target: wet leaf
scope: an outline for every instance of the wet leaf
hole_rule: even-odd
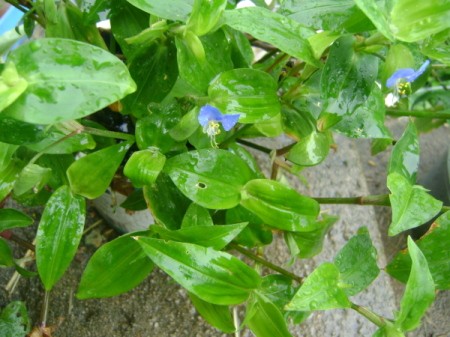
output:
[[[394,37],[391,31],[389,23],[389,19],[386,14],[387,10],[379,5],[385,2],[381,2],[374,0],[355,0],[356,4],[372,22],[379,31],[381,33],[390,40],[394,42]]]
[[[191,13],[194,0],[156,0],[152,1],[140,0],[128,0],[128,2],[142,10],[146,12],[154,15],[158,17],[175,21],[181,21],[185,22],[187,19],[189,14]]]
[[[164,155],[160,153],[157,149],[148,149],[134,152],[128,160],[124,168],[124,175],[129,178],[135,187],[140,187],[154,183],[165,163],[166,159]]]
[[[75,161],[67,170],[67,174],[72,191],[85,197],[91,199],[97,198],[104,193],[111,182],[116,171],[130,146],[131,146],[129,142],[123,142],[92,153]]]
[[[33,223],[33,219],[19,210],[8,208],[2,208],[0,211],[0,232],[9,229],[20,227],[27,227]]]
[[[5,66],[0,76],[0,111],[11,105],[27,88],[28,84],[27,80],[19,75],[15,66],[14,62],[8,62]]]
[[[51,290],[56,282],[60,279],[68,267],[74,256],[78,247],[83,231],[85,219],[85,202],[84,198],[72,194],[68,186],[63,186],[56,190],[47,203],[40,221],[36,237],[36,262],[39,274],[44,286],[47,291]]]
[[[241,205],[262,219],[268,226],[282,230],[304,232],[315,231],[318,227],[316,220],[319,210],[319,204],[314,200],[299,194],[294,190],[275,181],[263,179],[255,179],[246,184],[242,190]]]
[[[109,297],[119,295],[132,289],[142,282],[151,272],[154,266],[150,259],[144,253],[138,243],[128,235],[120,237],[101,246],[94,254],[89,261],[82,276],[78,289],[77,298],[81,299]]]
[[[199,298],[192,293],[188,293],[191,300],[193,304],[196,309],[205,320],[214,327],[222,331],[227,333],[231,333],[235,331],[234,322],[229,307],[224,305],[218,305],[207,302]]]
[[[159,240],[143,237],[139,237],[137,240],[141,245],[144,251],[152,260],[159,267],[172,277],[176,282],[201,299],[210,303],[221,305],[239,304],[245,301],[253,290],[257,288],[260,282],[260,277],[254,270],[235,257],[227,253],[217,251],[212,248],[206,248],[197,245]]]
[[[309,135],[299,140],[291,149],[287,157],[288,160],[298,165],[303,166],[312,166],[317,165],[323,161],[328,155],[330,146],[328,137],[324,133],[314,132]]]
[[[200,226],[214,226],[213,222],[208,210],[202,206],[192,203],[187,210],[183,218],[181,227],[184,228]]]
[[[4,142],[6,143],[20,145],[36,143],[42,140],[46,136],[44,132],[44,126],[27,123],[0,114],[0,128],[2,131],[0,134],[0,142]]]
[[[227,4],[227,0],[195,0],[193,6],[192,12],[188,20],[186,27],[188,29],[198,36],[206,35],[209,32],[218,24],[222,14]]]
[[[323,263],[310,274],[305,280],[299,290],[292,299],[290,303],[286,305],[286,310],[306,311],[325,310],[340,308],[349,308],[351,304],[343,290],[339,286],[339,270],[333,263]]]
[[[231,208],[239,204],[240,198],[240,192],[245,183],[254,177],[254,174],[243,160],[237,156],[227,151],[219,149],[203,149],[205,150],[191,151],[171,158],[167,161],[164,171],[168,173],[171,178],[180,191],[190,199],[203,207],[214,209],[224,209]]]
[[[51,176],[51,169],[34,164],[27,164],[20,173],[15,183],[14,188],[14,193],[17,197],[31,190],[36,193],[42,189],[46,185],[49,180]]]

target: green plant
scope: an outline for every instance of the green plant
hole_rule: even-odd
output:
[[[287,319],[299,323],[312,311],[340,308],[354,309],[380,328],[374,336],[402,336],[419,325],[421,317],[434,299],[435,289],[449,289],[449,266],[449,209],[416,183],[419,154],[417,125],[423,129],[441,126],[450,116],[450,103],[446,90],[449,79],[449,3],[438,0],[417,3],[412,0],[379,2],[372,0],[340,1],[337,6],[325,1],[273,1],[270,6],[255,0],[256,7],[236,9],[236,1],[214,0],[138,0],[57,2],[47,0],[10,3],[24,11],[24,29],[30,36],[36,23],[45,29],[45,38],[34,39],[9,52],[3,49],[7,61],[0,65],[0,201],[10,195],[23,205],[46,205],[35,237],[37,271],[47,292],[59,281],[75,254],[83,231],[87,199],[95,199],[104,193],[116,173],[122,170],[157,220],[147,231],[125,234],[101,247],[91,259],[80,282],[77,295],[79,299],[113,296],[130,290],[150,274],[156,264],[188,291],[194,305],[210,324],[227,333],[236,330],[228,307],[245,303],[247,309],[244,324],[258,336],[289,336]],[[408,250],[400,252],[387,267],[388,273],[407,284],[400,309],[390,320],[352,302],[350,297],[364,290],[379,274],[376,251],[364,227],[341,249],[333,262],[324,263],[304,279],[264,259],[258,252],[271,242],[274,230],[284,236],[293,258],[309,258],[320,251],[324,237],[337,218],[319,215],[321,203],[342,203],[392,206],[393,216],[388,235],[397,235],[441,215],[427,234],[416,242],[408,238]],[[335,132],[354,138],[371,138],[373,154],[393,146],[387,182],[391,194],[350,198],[319,198],[303,195],[278,180],[280,171],[296,172],[305,167],[318,165],[327,157]],[[11,239],[14,227],[30,226],[31,218],[13,209],[0,209],[0,230],[4,239]],[[394,140],[385,125],[386,116],[411,116],[402,138]],[[272,172],[269,180],[243,145],[272,155]],[[276,137],[285,133],[292,141],[288,147],[269,149],[251,141],[257,137]],[[5,240],[0,240],[1,265],[19,268]],[[107,14],[112,28],[102,34],[95,24]],[[231,254],[236,251],[256,262],[252,267]],[[263,57],[255,62],[252,45],[265,50]],[[119,125],[106,125],[106,118],[119,118]],[[272,275],[261,276],[260,265],[272,270]]]

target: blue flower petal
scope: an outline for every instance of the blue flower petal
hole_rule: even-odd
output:
[[[391,77],[387,80],[386,85],[388,88],[395,86],[398,80],[403,80],[410,83],[416,80],[419,76],[423,74],[431,62],[427,59],[416,72],[413,68],[405,68],[397,70]]]
[[[198,120],[201,126],[204,127],[208,124],[209,121],[213,120],[218,122],[222,121],[222,115],[218,109],[214,107],[209,105],[204,105],[200,110],[200,112],[198,116]]]
[[[230,115],[222,115],[222,125],[225,131],[229,131],[230,130],[235,126],[239,119],[240,115],[241,114],[234,114]]]

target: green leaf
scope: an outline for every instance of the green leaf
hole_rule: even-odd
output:
[[[254,174],[243,160],[237,156],[225,150],[217,149],[203,149],[205,150],[192,151],[178,155],[169,159],[166,164],[164,171],[168,173],[171,178],[180,191],[190,199],[203,207],[214,209],[226,209],[231,208],[239,204],[241,188],[251,179],[254,177]]]
[[[247,310],[247,315],[244,322],[257,337],[292,337],[287,327],[287,324],[280,310],[267,298],[263,295],[254,293]]]
[[[450,252],[448,248],[450,245],[450,212],[446,212],[436,220],[426,234],[419,239],[416,243],[426,258],[428,262],[429,269],[433,278],[436,288],[441,290],[450,289]],[[412,261],[407,249],[399,252],[393,259],[385,269],[391,276],[406,284],[410,273]]]
[[[15,301],[8,304],[2,311],[0,315],[0,330],[5,337],[21,337],[26,335],[30,330],[30,323],[26,307],[24,303],[19,301]]]
[[[158,149],[153,148],[134,152],[128,160],[124,168],[124,175],[129,178],[135,187],[140,187],[151,184],[156,181],[158,175],[164,166],[166,159],[166,157],[158,151]]]
[[[365,28],[373,28],[369,21],[352,0],[343,0],[339,1],[321,0],[304,1],[288,0],[281,3],[280,13],[302,24],[315,30],[335,31],[339,32],[342,31],[357,32],[365,30]]]
[[[68,186],[63,186],[55,191],[47,203],[40,221],[36,237],[36,260],[38,272],[46,290],[50,291],[54,285],[62,276],[72,260],[78,247],[83,231],[85,219],[85,199],[72,194]]]
[[[236,329],[234,326],[234,322],[230,312],[230,308],[228,306],[212,304],[205,301],[199,298],[192,293],[188,293],[189,296],[194,306],[201,316],[210,324],[221,331],[228,333],[233,333]]]
[[[358,234],[352,237],[343,248],[339,251],[334,260],[334,263],[340,271],[340,286],[348,296],[353,296],[360,292],[369,286],[372,281],[375,280],[379,273],[379,269],[377,265],[377,252],[371,241],[367,228],[363,227],[358,230]]]
[[[302,166],[312,166],[317,165],[323,161],[327,156],[329,152],[330,145],[328,137],[324,133],[314,132],[309,135],[299,140],[295,146],[290,150],[288,154],[287,159],[296,164]]]
[[[393,42],[394,38],[389,23],[389,19],[386,13],[387,12],[385,8],[382,8],[379,6],[385,3],[377,0],[353,0],[356,4],[372,22],[378,30],[381,33],[387,38]]]
[[[159,174],[156,182],[149,186],[144,186],[143,190],[145,199],[151,212],[157,223],[163,224],[165,227],[173,230],[181,227],[183,216],[191,202],[182,194],[169,177],[163,172]]]
[[[170,130],[179,122],[181,115],[179,107],[176,103],[164,105],[153,104],[151,103],[146,105],[147,112],[146,116],[137,120],[136,125],[136,142],[140,150],[144,150],[153,147],[159,148],[162,153],[166,153],[172,150],[176,146],[176,142],[170,135]]]
[[[148,115],[148,103],[158,103],[162,101],[172,89],[178,76],[178,72],[175,43],[173,39],[165,39],[152,44],[149,48],[146,48],[135,55],[129,64],[129,70],[132,77],[137,85],[137,90],[133,93],[124,98],[121,102],[123,105],[123,112],[131,114],[135,116]]]
[[[240,145],[237,143],[233,142],[228,145],[228,151],[238,156],[245,161],[250,168],[259,178],[263,178],[265,176],[264,175],[259,167],[258,163],[254,156],[244,147]]]
[[[246,184],[242,190],[241,205],[262,219],[268,226],[283,230],[305,232],[312,231],[318,229],[316,219],[319,212],[319,204],[314,200],[299,194],[294,190],[278,182],[264,179],[255,179]]]
[[[229,243],[246,227],[247,223],[238,223],[240,224],[209,226],[199,226],[182,228],[174,231],[168,230],[163,227],[155,226],[151,227],[152,232],[157,233],[161,239],[190,243],[206,247],[211,247],[217,250],[221,250]]]
[[[394,147],[392,152],[388,170],[388,174],[396,173],[403,176],[411,184],[415,184],[417,172],[419,164],[419,142],[416,128],[413,122],[409,122],[409,123],[403,134]]]
[[[310,274],[304,281],[299,290],[292,299],[290,303],[286,305],[286,310],[308,311],[321,310],[326,310],[340,308],[348,308],[352,305],[345,293],[339,286],[339,270],[333,263],[323,263]]]
[[[201,45],[193,45],[196,49],[200,48],[203,49],[204,57],[199,59],[196,50],[193,50],[192,41],[176,37],[177,56],[179,73],[180,77],[200,93],[206,93],[210,81],[222,72],[233,68],[230,53],[230,47],[223,31],[219,30],[213,33],[203,36],[197,41]]]
[[[23,166],[18,160],[13,159],[4,167],[0,171],[0,201],[6,198],[6,196],[10,193],[14,186],[17,177]]]
[[[285,240],[290,250],[291,255],[295,255],[301,258],[310,258],[316,255],[321,252],[324,240],[326,235],[331,227],[338,219],[338,217],[330,216],[323,215],[323,219],[317,222],[318,229],[308,232],[284,232]]]
[[[450,46],[448,42],[449,41],[450,29],[449,29],[434,35],[431,37],[423,44],[422,49],[422,53],[429,57],[437,60],[449,66],[450,66]]]
[[[128,235],[120,237],[101,246],[94,254],[89,261],[82,276],[78,289],[77,298],[81,299],[94,298],[99,298],[115,296],[131,290],[143,281],[153,269],[154,265],[144,253],[138,243]]]
[[[169,132],[170,136],[177,141],[183,141],[188,139],[199,127],[198,116],[199,110],[198,106],[192,109],[182,117],[178,124],[173,127]]]
[[[213,222],[208,210],[201,206],[194,203],[192,203],[187,210],[183,218],[181,228],[195,227],[200,226],[214,226]]]
[[[127,209],[127,210],[136,211],[146,210],[147,206],[142,189],[134,189],[124,202],[120,204],[120,207]]]
[[[36,193],[42,189],[46,185],[50,178],[52,173],[51,169],[34,164],[29,164],[23,168],[16,181],[14,187],[14,195],[19,196],[31,190]]]
[[[2,131],[0,134],[0,142],[3,142],[11,144],[22,145],[36,143],[42,140],[45,136],[44,130],[44,126],[27,123],[0,114],[0,128]]]
[[[334,42],[330,49],[329,57],[322,71],[320,82],[322,99],[326,100],[324,110],[322,111],[335,114],[340,116],[353,113],[357,108],[361,106],[368,100],[378,74],[378,61],[375,56],[363,53],[356,53],[354,50],[354,36],[344,36]]]
[[[0,76],[0,111],[4,110],[4,109],[12,104],[27,88],[28,84],[27,80],[20,76],[13,62],[7,62]]]
[[[0,171],[5,169],[6,168],[11,164],[13,156],[18,148],[18,146],[12,144],[2,143],[0,141]]]
[[[79,159],[69,166],[67,174],[72,191],[85,197],[91,199],[95,199],[105,192],[124,157],[131,144],[128,142],[124,142],[106,148],[87,155]]]
[[[208,89],[208,94],[212,104],[224,113],[231,114],[240,114],[239,123],[253,123],[266,121],[278,114],[280,110],[280,105],[277,94],[277,84],[269,74],[258,70],[250,69],[235,69],[229,71],[223,72],[212,81]]]
[[[290,55],[298,58],[314,66],[320,66],[319,62],[315,58],[312,49],[307,39],[309,36],[314,35],[314,31],[304,27],[295,21],[282,15],[260,7],[250,7],[225,11],[224,16],[224,23],[235,29],[251,35],[260,40],[271,44],[282,51]]]
[[[0,267],[9,267],[14,266],[14,260],[12,251],[10,247],[7,243],[6,241],[1,238],[0,239]]]
[[[192,12],[187,22],[186,29],[190,30],[198,36],[204,35],[213,30],[218,23],[225,8],[227,4],[227,0],[195,0],[193,6]]]
[[[20,227],[27,227],[33,223],[33,219],[27,215],[15,209],[7,208],[2,208],[0,211],[0,232],[9,229]]]
[[[379,138],[390,139],[391,137],[390,133],[385,124],[385,106],[383,92],[376,86],[374,86],[370,94],[365,102],[354,110],[353,113],[343,115],[342,118],[333,128],[349,137],[358,138]]]
[[[127,0],[128,2],[137,7],[143,11],[149,13],[158,17],[175,21],[181,21],[186,22],[189,15],[191,13],[194,0],[155,0],[151,1],[141,0]]]
[[[80,118],[99,110],[135,91],[136,87],[128,72],[126,66],[116,57],[103,49],[84,43],[68,39],[48,38],[32,41],[19,47],[10,53],[7,62],[13,62],[19,74],[28,82],[28,86],[24,93],[12,104],[3,113],[9,116],[26,122],[38,124],[47,124]]]
[[[442,206],[442,202],[434,198],[421,186],[417,185],[413,185],[403,176],[397,173],[389,173],[387,180],[387,186],[391,192],[389,197],[392,208],[392,221],[389,228],[389,235],[392,236],[408,229],[414,228],[428,221],[438,214]]]
[[[405,337],[405,335],[394,326],[390,323],[388,322],[387,324],[378,330],[377,331],[372,337]]]
[[[450,3],[445,0],[432,0],[418,3],[413,0],[399,0],[395,2],[391,12],[391,19],[390,23],[396,38],[408,42],[413,42],[425,39],[431,35],[442,31],[450,27]]]
[[[411,271],[401,303],[400,310],[395,321],[395,325],[405,331],[409,331],[414,329],[420,325],[420,321],[425,312],[435,299],[435,289],[433,279],[429,270],[425,257],[410,237],[408,237],[408,247],[412,262],[412,266]]]
[[[253,290],[257,288],[260,282],[260,277],[254,270],[235,257],[227,253],[217,251],[212,248],[207,248],[192,244],[173,242],[142,237],[138,237],[137,240],[141,245],[144,251],[153,261],[159,267],[172,277],[178,283],[192,293],[205,301],[215,304],[222,305],[238,304],[244,302]]]

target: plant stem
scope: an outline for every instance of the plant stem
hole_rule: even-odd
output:
[[[48,150],[59,144],[68,139],[80,133],[80,131],[79,130],[75,130],[51,144],[38,153],[30,160],[29,164],[34,164],[42,155],[46,154]]]
[[[274,264],[255,254],[249,250],[239,245],[234,243],[230,243],[229,246],[230,247],[257,262],[260,263],[268,268],[273,270],[292,279],[297,281],[297,282],[301,283],[303,282],[303,278],[293,273]]]
[[[387,109],[386,112],[387,115],[393,116],[397,117],[406,116],[421,118],[445,119],[450,119],[450,109],[438,111],[413,111],[403,110]]]
[[[263,146],[257,144],[241,139],[239,139],[235,140],[239,143],[247,146],[265,153],[268,154],[270,154],[272,150]]]
[[[350,197],[322,198],[323,197],[312,198],[321,204],[346,204],[367,205],[390,206],[389,194],[383,195],[372,195],[366,196]]]
[[[45,290],[44,299],[41,315],[41,323],[40,327],[43,328],[45,328],[47,323],[47,318],[48,308],[50,293],[49,291]]]
[[[360,314],[379,327],[382,327],[386,325],[386,319],[381,316],[377,314],[376,314],[367,308],[365,307],[360,306],[354,303],[351,303],[351,308]]]
[[[35,250],[35,246],[31,243],[25,240],[24,240],[13,233],[9,230],[4,230],[6,231],[0,232],[0,237],[4,237],[3,238],[16,243],[20,246],[25,248],[34,252]]]
[[[95,135],[110,138],[115,138],[124,140],[129,141],[135,141],[135,137],[133,135],[124,133],[106,130],[103,130],[84,126],[83,127],[82,131],[92,135]]]

